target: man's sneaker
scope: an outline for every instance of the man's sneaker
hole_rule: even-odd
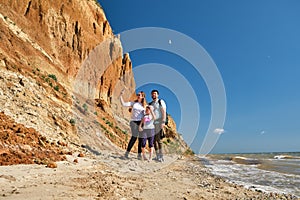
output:
[[[153,160],[157,161],[158,162],[163,162],[162,159],[162,155],[158,154]]]
[[[164,162],[164,158],[162,156],[157,160],[160,162]]]

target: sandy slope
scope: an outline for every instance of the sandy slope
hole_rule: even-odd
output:
[[[102,152],[99,156],[78,158],[74,156],[67,156],[67,161],[58,162],[58,167],[53,169],[47,168],[43,165],[24,165],[0,166],[0,199],[124,199],[230,199],[292,199],[291,196],[272,194],[266,194],[256,191],[251,191],[239,186],[230,184],[219,178],[211,176],[198,158],[179,158],[176,156],[168,156],[165,163],[140,161],[136,159],[136,155],[132,154],[130,160],[122,160],[118,154],[109,152]],[[73,163],[74,159],[78,159],[78,163]]]

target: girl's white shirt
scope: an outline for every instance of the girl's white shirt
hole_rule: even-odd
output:
[[[145,114],[144,119],[144,124],[143,129],[153,129],[155,128],[154,123],[154,122],[153,118],[151,114]]]

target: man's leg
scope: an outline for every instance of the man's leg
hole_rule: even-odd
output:
[[[158,135],[159,137],[158,133],[159,135],[159,128],[158,124],[153,124],[155,125],[155,129],[154,142],[153,144],[156,155],[156,160],[160,159],[159,158],[159,153],[158,148],[159,150],[158,143],[158,139],[159,141]]]
[[[162,147],[162,143],[160,135],[161,131],[162,131],[161,126],[160,124],[155,124],[155,131],[154,142],[154,146],[156,153],[157,160],[162,162],[163,160]]]
[[[165,161],[164,160],[163,156],[162,143],[161,137],[160,137],[162,129],[161,131],[161,128],[159,134],[157,134],[158,138],[157,140],[158,146],[159,160],[161,162]]]

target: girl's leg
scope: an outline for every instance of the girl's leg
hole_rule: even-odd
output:
[[[151,130],[148,138],[148,144],[150,149],[149,160],[150,161],[151,161],[153,156],[154,150],[154,146],[153,142],[154,144],[155,130]]]
[[[146,141],[147,141],[145,129],[141,134],[142,137],[140,138],[139,139],[141,147],[142,158],[143,160],[147,160],[146,157],[145,153]]]
[[[152,159],[153,151],[154,151],[154,147],[151,147],[150,150],[149,157],[149,161],[153,160]]]
[[[142,149],[142,157],[144,161],[147,160],[145,153],[145,147],[140,148]]]

